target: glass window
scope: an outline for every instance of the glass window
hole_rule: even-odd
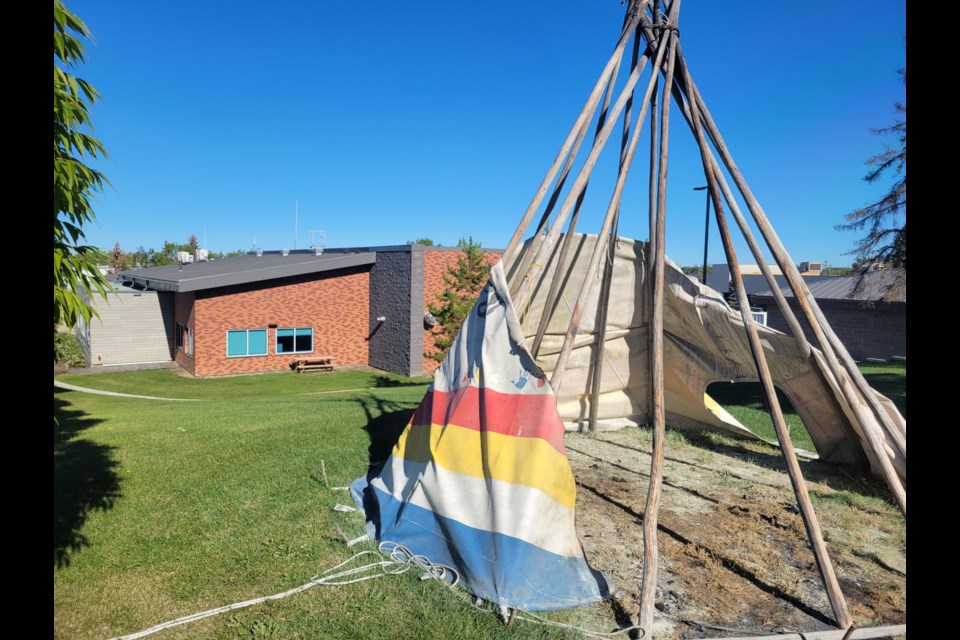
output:
[[[247,331],[227,331],[227,356],[230,357],[243,356],[247,355]]]
[[[276,330],[276,354],[297,353],[313,353],[313,332],[312,328],[285,328]]]
[[[260,329],[258,330],[237,330],[227,331],[227,357],[233,357],[252,356],[267,355],[267,329]]]
[[[248,330],[248,355],[267,355],[267,331],[265,330]]]
[[[177,322],[176,326],[175,335],[176,348],[182,350],[184,345],[183,344],[183,333],[185,328],[183,324]]]
[[[276,351],[278,354],[283,353],[291,353],[295,351],[294,329],[277,329],[276,334]]]
[[[313,352],[313,332],[312,328],[299,328],[295,330],[296,334],[295,339],[296,352]]]
[[[188,327],[185,327],[184,342],[184,350],[187,355],[193,356],[194,350],[194,337],[193,330]]]

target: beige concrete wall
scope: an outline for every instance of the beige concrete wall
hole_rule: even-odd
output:
[[[89,357],[91,366],[170,361],[173,342],[173,293],[149,291],[121,291],[110,295],[106,301],[99,297],[95,297],[95,306],[101,318],[91,318],[89,329],[90,340]]]

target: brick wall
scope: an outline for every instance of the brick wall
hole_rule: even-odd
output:
[[[817,300],[818,304],[831,327],[854,359],[860,361],[870,358],[887,360],[894,356],[906,357],[906,303],[867,303],[866,307],[863,302],[843,300]],[[791,331],[773,299],[756,297],[757,302],[763,301],[768,311],[768,325],[789,335]],[[816,340],[795,299],[787,298],[810,343],[816,345]]]
[[[193,292],[186,293],[174,293],[174,328],[171,340],[171,351],[174,355],[174,360],[184,369],[190,373],[196,375],[195,359],[196,351],[193,357],[189,356],[182,350],[176,348],[176,323],[183,324],[195,332],[195,296]]]
[[[455,267],[463,253],[455,249],[436,248],[424,251],[423,278],[423,313],[427,312],[427,303],[437,304],[439,295],[447,288],[444,279],[449,267]],[[434,335],[437,328],[430,330],[425,330],[423,337],[423,350],[425,354],[431,354],[437,352]],[[432,374],[440,363],[424,354],[422,361],[424,374]],[[500,259],[502,251],[498,250],[484,250],[487,263],[491,265]]]
[[[294,354],[276,354],[276,329],[267,328],[269,324],[277,324],[279,328],[313,327],[314,355],[332,355],[337,365],[368,364],[367,338],[369,331],[369,266],[319,274],[311,274],[257,283],[224,287],[197,292],[195,306],[196,337],[195,342],[195,375],[205,376],[287,370]],[[267,356],[226,357],[226,331],[242,329],[267,329]]]

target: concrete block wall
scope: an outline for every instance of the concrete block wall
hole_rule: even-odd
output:
[[[860,361],[872,358],[887,360],[895,356],[906,357],[906,303],[888,303],[884,302],[868,303],[845,300],[819,300],[818,304],[830,325],[854,359]],[[783,316],[773,300],[764,298],[768,316],[768,326],[789,334],[789,329]],[[789,302],[809,341],[816,346],[814,335],[794,298],[789,298]]]
[[[423,267],[423,251],[409,245],[392,251],[381,251],[377,253],[377,260],[370,273],[369,326],[369,365],[383,370],[410,376],[421,375],[422,327],[422,318],[419,311],[419,301],[422,297]],[[377,317],[385,317],[384,322],[378,322]]]
[[[172,319],[173,294],[153,291],[119,291],[108,295],[107,301],[97,295],[93,303],[101,318],[92,318],[89,324],[89,342],[85,347],[89,360],[89,365],[93,367],[108,365],[170,361],[172,357],[171,349],[173,333]]]

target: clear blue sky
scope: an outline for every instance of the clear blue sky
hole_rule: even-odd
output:
[[[96,204],[97,223],[88,228],[88,241],[100,247],[155,247],[196,234],[213,251],[260,248],[294,247],[295,201],[299,201],[299,248],[308,246],[307,229],[323,229],[329,247],[395,244],[423,236],[448,245],[469,234],[487,247],[504,247],[613,48],[626,7],[617,0],[541,2],[183,2],[146,3],[115,0],[68,0],[67,5],[87,23],[95,38],[79,71],[105,98],[94,109],[95,130],[111,156],[101,167],[112,183]],[[680,15],[681,42],[693,75],[739,165],[795,261],[822,260],[844,267],[855,235],[833,230],[844,214],[879,196],[887,184],[865,184],[865,160],[883,149],[884,140],[869,131],[895,121],[894,101],[905,101],[905,87],[895,72],[906,64],[904,0],[843,1],[817,5],[752,0],[733,3],[686,0]],[[704,193],[691,190],[705,183],[693,139],[674,108],[669,170],[667,255],[683,265],[700,263],[703,249]],[[622,235],[646,239],[646,167],[637,164],[624,200]],[[585,209],[588,231],[596,231],[612,187],[598,179],[590,188]],[[724,260],[715,227],[710,240],[710,263]],[[740,242],[741,261],[752,262]]]

